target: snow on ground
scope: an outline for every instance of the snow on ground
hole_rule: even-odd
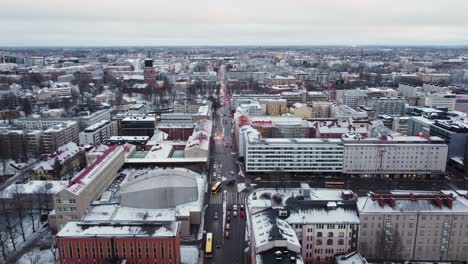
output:
[[[243,191],[245,188],[246,190],[246,184],[244,183],[240,183],[238,184],[237,185],[237,192],[239,193]]]
[[[182,264],[197,264],[199,260],[199,251],[197,247],[195,246],[185,246],[181,245],[180,247],[181,261]]]
[[[227,192],[226,189],[223,193],[222,202],[223,202],[222,206],[223,206],[223,235],[224,237],[224,230],[226,222],[226,215],[227,211],[226,196]]]
[[[39,263],[44,264],[53,264],[55,263],[53,255],[51,251],[49,250],[39,250],[38,248],[34,248],[33,250],[24,254],[17,262],[17,264],[35,264]]]

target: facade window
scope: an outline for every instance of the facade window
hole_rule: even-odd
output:
[[[317,237],[322,237],[323,236],[322,232],[317,232]]]
[[[338,241],[338,245],[344,245],[344,240],[343,239],[339,239]]]
[[[344,232],[339,232],[339,237],[344,237]]]
[[[320,239],[316,239],[316,245],[322,245],[322,240]]]
[[[160,247],[161,245],[161,258],[164,259],[165,258],[164,251],[164,242],[161,242]]]
[[[328,237],[333,237],[333,232],[328,232]]]
[[[333,239],[328,239],[327,241],[327,245],[333,245]]]

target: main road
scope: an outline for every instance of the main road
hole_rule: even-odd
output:
[[[210,193],[208,201],[208,207],[205,213],[205,229],[207,233],[213,233],[213,256],[210,258],[205,258],[205,263],[247,263],[244,251],[247,246],[245,239],[246,217],[240,215],[240,205],[244,203],[244,192],[238,192],[237,185],[245,180],[239,173],[239,167],[236,163],[236,156],[233,139],[231,131],[232,125],[232,115],[230,109],[230,104],[228,96],[224,97],[222,91],[219,98],[222,104],[217,110],[214,117],[214,147],[213,152],[214,162],[211,163],[220,165],[214,165],[210,179],[210,187],[219,180],[217,176],[221,176],[222,186],[221,190],[217,193]],[[226,230],[226,211],[231,210],[230,223],[230,230]],[[234,203],[238,206],[237,214],[234,218],[232,210]],[[224,90],[224,82],[221,82],[221,89]],[[235,181],[235,183],[228,185],[228,181]],[[230,233],[226,237],[226,231]],[[216,213],[217,219],[214,218]]]

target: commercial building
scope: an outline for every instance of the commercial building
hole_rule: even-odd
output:
[[[394,117],[393,120],[391,129],[394,131],[399,133],[403,135],[408,135],[408,124],[410,117]]]
[[[448,158],[457,157],[464,157],[468,152],[467,143],[468,145],[468,122],[461,120],[436,120],[431,124],[429,132],[431,136],[436,136],[442,138],[448,146]]]
[[[427,138],[414,136],[410,137],[392,137],[390,136],[378,138],[362,138],[358,136],[343,136],[344,147],[343,174],[354,174],[367,175],[380,174],[395,175],[395,177],[403,177],[413,175],[439,175],[445,172],[448,148],[442,139],[438,137],[433,137]]]
[[[368,259],[383,261],[408,261],[466,261],[468,257],[468,246],[466,238],[468,231],[468,200],[467,191],[450,191],[430,192],[416,191],[412,192],[404,191],[397,191],[385,194],[372,194],[358,199],[358,205],[360,224],[358,249],[361,254]]]
[[[448,111],[452,111],[455,109],[456,99],[456,95],[454,94],[430,94],[426,96],[425,101],[425,105],[428,107],[447,109]]]
[[[291,138],[271,138],[265,139],[249,137],[246,141],[246,146],[245,167],[247,172],[278,172],[282,171],[287,172],[334,172],[338,173],[342,171],[343,157],[343,147],[341,139],[317,139],[299,138],[295,139]]]
[[[163,132],[168,134],[168,136],[167,140],[180,141],[186,141],[193,133],[195,127],[195,123],[187,123],[183,122],[185,123],[159,123],[156,125],[156,129]]]
[[[102,120],[93,125],[89,126],[83,132],[79,133],[79,141],[81,145],[104,144],[111,137],[117,135],[117,122],[108,120]]]
[[[349,118],[358,119],[364,119],[368,117],[368,115],[366,112],[354,109],[346,105],[342,104],[335,103],[330,106],[330,117],[341,120],[342,119],[351,119]]]
[[[49,222],[53,228],[60,230],[70,221],[78,221],[83,216],[91,202],[99,197],[109,186],[117,176],[117,172],[121,168],[125,161],[125,152],[130,150],[129,146],[117,146],[115,145],[110,147],[98,158],[90,165],[81,171],[72,179],[67,187],[61,191],[55,194],[54,199],[55,203],[54,206],[55,210],[49,215]]]
[[[130,264],[145,263],[169,263],[178,264],[181,262],[180,253],[180,242],[179,229],[180,227],[178,222],[153,222],[149,223],[129,222],[123,222],[101,223],[97,221],[95,222],[70,222],[58,233],[56,237],[59,262],[64,264],[79,263],[105,263],[112,260]]]
[[[155,122],[156,120],[154,116],[144,115],[146,116],[132,116],[124,117],[120,122],[120,135],[125,136],[149,136],[149,137],[153,136],[154,131],[155,127]]]
[[[111,136],[111,137],[107,139],[106,144],[111,145],[121,145],[130,144],[138,146],[143,146],[147,144],[147,143],[150,139],[150,137],[146,136]]]
[[[66,122],[62,122],[55,125],[47,129],[42,132],[41,142],[44,153],[51,153],[55,151],[58,147],[66,144],[70,142],[79,143],[78,131],[79,133],[78,123],[75,121],[68,121]]]

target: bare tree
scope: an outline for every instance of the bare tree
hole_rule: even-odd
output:
[[[39,264],[41,259],[40,251],[35,249],[25,254],[25,257],[30,264]]]
[[[36,232],[35,220],[35,216],[36,210],[35,212],[36,206],[36,202],[33,195],[29,195],[31,196],[28,196],[28,201],[27,207],[29,215],[30,221],[31,219],[32,231],[35,232]]]
[[[3,232],[0,232],[0,248],[3,260],[6,264],[7,261],[8,253],[8,242],[9,238],[7,233]]]
[[[15,184],[15,186],[12,191],[12,194],[11,192],[13,198],[18,219],[18,223],[20,228],[21,234],[24,243],[26,240],[25,232],[24,228],[24,224],[23,222],[25,218],[25,209],[23,196],[21,188],[18,184]]]
[[[5,226],[5,230],[8,238],[9,238],[14,251],[16,251],[15,230],[15,228],[13,224],[9,210],[9,208],[7,208],[7,201],[4,199],[0,199],[1,210],[1,214],[3,217]]]
[[[49,249],[54,258],[55,261],[57,261],[57,253],[56,240],[53,238],[47,241],[49,244]]]

